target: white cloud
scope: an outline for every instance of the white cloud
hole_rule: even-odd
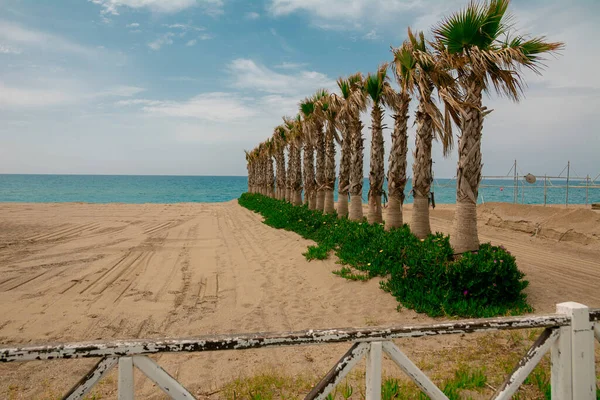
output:
[[[100,91],[93,94],[93,97],[131,97],[136,95],[146,90],[140,87],[123,85],[119,85],[110,88],[106,90]]]
[[[173,39],[171,39],[175,36],[173,32],[168,32],[166,33],[161,35],[155,40],[147,44],[149,48],[155,51],[161,50],[159,49],[164,45],[169,45],[173,43]]]
[[[194,7],[202,7],[207,14],[214,15],[222,13],[223,0],[90,0],[95,4],[102,6],[102,14],[107,15],[119,15],[119,8],[128,7],[134,9],[146,9],[156,13],[167,13],[172,14]]]
[[[197,40],[195,39],[191,39],[193,40],[189,40],[186,44],[186,46],[190,47],[195,45],[197,42]]]
[[[376,40],[380,38],[377,33],[375,29],[373,29],[363,36],[363,39],[368,40]]]
[[[137,28],[141,26],[139,25],[141,24],[133,22],[135,23],[133,23],[127,24],[126,27],[129,28]]]
[[[200,79],[187,76],[174,76],[172,77],[168,77],[165,79],[169,81],[184,82],[196,82],[201,81]]]
[[[264,96],[260,99],[259,104],[263,106],[264,109],[268,110],[272,113],[274,117],[273,121],[278,121],[278,117],[286,115],[294,115],[298,113],[298,106],[300,99],[298,96],[292,95],[282,95],[276,94],[274,95],[270,95]]]
[[[95,56],[98,52],[94,49],[88,48],[56,35],[40,31],[27,28],[15,23],[3,20],[0,20],[0,38],[11,45],[18,45],[36,47],[45,51],[73,53],[89,57]]]
[[[331,0],[327,1],[317,0],[271,0],[268,9],[273,16],[282,16],[291,14],[295,12],[305,12],[322,21],[338,21],[342,24],[323,25],[332,29],[341,29],[348,24],[365,20],[369,20],[376,21],[382,18],[387,19],[392,18],[391,14],[396,14],[427,6],[424,1],[418,0]]]
[[[19,49],[11,46],[3,45],[5,44],[0,44],[0,54],[20,54],[23,52]]]
[[[215,35],[208,34],[204,33],[206,34],[201,34],[198,38],[201,40],[209,40],[215,37],[213,36]]]
[[[140,87],[124,85],[118,85],[102,88],[97,84],[92,84],[80,80],[64,77],[38,79],[31,77],[25,82],[18,85],[7,82],[0,82],[0,107],[7,107],[14,109],[50,107],[69,104],[90,104],[100,99],[107,98],[132,97],[146,90]]]
[[[162,25],[170,29],[179,29],[183,31],[188,31],[190,30],[201,31],[206,29],[202,27],[199,27],[189,24],[175,23],[177,24],[164,24]]]
[[[304,67],[308,65],[307,63],[298,63],[288,62],[284,62],[280,64],[274,66],[274,68],[283,69],[298,69]]]
[[[142,99],[123,100],[116,103],[116,105],[123,106],[141,105],[143,111],[154,116],[161,116],[185,118],[194,118],[209,121],[232,121],[250,117],[256,115],[256,111],[252,109],[245,104],[245,99],[235,94],[218,92],[200,94],[186,101],[161,101]]]
[[[237,88],[256,90],[268,93],[275,94],[307,95],[321,88],[333,89],[336,85],[335,81],[323,74],[315,71],[298,71],[288,75],[276,72],[264,66],[256,64],[253,60],[247,59],[236,59],[227,67],[233,76],[233,81],[232,85]]]
[[[21,108],[30,108],[52,106],[71,102],[75,99],[65,91],[54,89],[46,89],[22,88],[6,86],[4,83],[0,82],[0,107]]]
[[[260,18],[260,14],[256,12],[249,12],[245,14],[245,18],[250,20],[254,20]]]
[[[142,99],[130,99],[126,100],[121,100],[116,102],[115,105],[120,106],[131,106],[135,105],[154,106],[158,106],[162,104],[164,104],[164,102],[156,100]]]

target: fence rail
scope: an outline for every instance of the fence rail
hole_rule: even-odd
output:
[[[248,349],[302,345],[321,345],[330,343],[353,342],[353,345],[319,383],[311,391],[305,399],[324,399],[363,357],[367,357],[366,383],[368,400],[381,399],[381,360],[384,352],[432,399],[447,399],[443,392],[393,343],[391,339],[535,328],[546,328],[495,394],[493,399],[510,399],[545,354],[552,350],[552,395],[554,399],[577,400],[596,399],[596,389],[594,359],[594,338],[600,340],[600,329],[596,323],[600,318],[600,309],[591,309],[581,304],[569,302],[558,304],[556,314],[465,320],[424,325],[315,330],[293,332],[208,336],[180,339],[140,340],[125,340],[106,342],[87,342],[6,348],[0,350],[0,362],[19,362],[82,358],[100,358],[99,362],[65,395],[65,399],[82,399],[102,377],[118,364],[119,374],[119,400],[134,399],[133,367],[137,368],[173,399],[190,399],[194,398],[183,386],[146,355],[169,352],[199,352]]]

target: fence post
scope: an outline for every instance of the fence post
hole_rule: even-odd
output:
[[[133,365],[133,357],[120,357],[119,360],[118,373],[119,371],[118,384],[118,400],[134,400],[134,388]]]
[[[587,306],[573,302],[557,303],[557,313],[568,315],[571,319],[570,326],[560,327],[560,335],[552,349],[552,398],[574,400],[596,400],[596,390],[594,356],[594,337],[592,324],[589,320],[589,310]]]
[[[370,342],[370,350],[367,356],[366,385],[366,400],[381,400],[382,369],[382,342]]]

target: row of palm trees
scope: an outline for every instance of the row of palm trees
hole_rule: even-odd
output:
[[[321,90],[300,102],[298,115],[292,118],[286,116],[270,138],[245,154],[248,162],[249,191],[274,197],[298,205],[302,203],[302,191],[309,208],[356,220],[362,219],[363,163],[364,139],[362,133],[361,113],[371,109],[371,128],[368,218],[369,223],[381,223],[383,219],[381,207],[385,174],[383,119],[386,108],[390,110],[394,120],[387,174],[389,206],[386,221],[386,227],[394,228],[403,225],[402,209],[407,179],[407,165],[409,104],[413,98],[418,102],[415,118],[416,130],[412,180],[413,208],[411,229],[416,236],[423,238],[431,232],[429,220],[429,196],[432,179],[432,142],[434,138],[441,142],[444,155],[448,155],[453,147],[453,125],[459,127],[457,181],[457,200],[452,245],[457,253],[477,250],[479,246],[477,230],[476,203],[482,168],[481,143],[484,116],[490,112],[482,104],[482,93],[493,90],[516,101],[520,99],[523,89],[522,72],[523,68],[539,73],[542,66],[540,55],[562,49],[563,43],[545,41],[543,37],[529,38],[509,33],[511,16],[507,13],[510,0],[492,0],[484,3],[471,3],[464,9],[446,18],[433,29],[433,40],[427,41],[422,32],[414,34],[409,28],[407,38],[399,48],[392,48],[393,59],[366,76],[358,73],[337,80],[339,94]],[[334,206],[335,161],[336,143],[341,147],[337,211]],[[393,74],[399,90],[394,90],[390,83]]]

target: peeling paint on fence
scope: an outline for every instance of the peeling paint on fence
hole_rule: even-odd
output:
[[[551,313],[551,315],[495,318],[472,320],[465,320],[425,325],[358,328],[315,330],[281,333],[259,333],[230,336],[212,336],[184,339],[129,340],[97,343],[93,342],[23,347],[0,349],[0,362],[12,362],[76,358],[128,356],[166,352],[197,352],[250,349],[256,348],[348,342],[367,342],[403,338],[470,333],[503,330],[563,326],[570,324],[570,317]]]
[[[84,377],[83,376],[63,398],[63,399],[68,400],[80,399],[84,397],[102,377],[112,369],[118,362],[118,358],[114,357],[102,358]]]
[[[348,373],[364,356],[369,351],[369,345],[365,343],[355,343],[342,357],[338,362],[326,375],[319,383],[315,385],[308,395],[307,395],[304,400],[322,399],[326,398]]]
[[[364,355],[369,354],[367,373],[367,398],[380,398],[381,374],[381,354],[384,350],[430,398],[438,400],[447,400],[446,396],[390,339],[534,328],[546,328],[496,393],[494,399],[503,400],[511,397],[548,350],[552,347],[552,385],[553,397],[582,400],[593,400],[596,396],[595,373],[593,359],[593,347],[594,335],[600,340],[600,309],[590,309],[578,303],[567,302],[556,305],[558,314],[546,315],[465,320],[424,325],[316,330],[278,333],[259,333],[223,336],[209,336],[181,339],[133,340],[46,345],[0,349],[0,362],[23,362],[27,361],[103,357],[69,392],[63,399],[81,399],[112,368],[119,362],[119,398],[133,398],[132,374],[134,365],[152,380],[172,398],[182,400],[195,398],[184,387],[153,361],[142,355],[167,352],[197,352],[252,349],[259,348],[349,342],[355,343],[320,382],[311,391],[305,399],[324,399],[357,363]]]
[[[525,355],[519,362],[511,374],[500,387],[493,398],[495,400],[510,400],[514,394],[536,366],[544,355],[549,351],[551,347],[558,338],[560,333],[559,328],[546,328],[534,343]]]

